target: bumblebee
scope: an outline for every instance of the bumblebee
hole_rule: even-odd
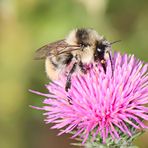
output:
[[[66,92],[71,86],[71,78],[73,73],[78,72],[86,73],[87,71],[85,68],[85,64],[89,64],[95,62],[100,62],[105,72],[106,72],[106,60],[109,58],[111,62],[111,66],[112,64],[111,56],[110,52],[112,48],[111,45],[116,42],[111,43],[108,41],[102,36],[97,33],[94,29],[80,28],[81,29],[76,29],[72,30],[66,38],[52,43],[50,43],[38,49],[35,54],[35,59],[45,59],[45,68],[47,75],[52,81],[58,79],[60,75],[60,74],[65,73],[67,77],[65,88]]]

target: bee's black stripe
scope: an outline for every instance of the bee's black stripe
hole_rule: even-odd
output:
[[[71,63],[73,56],[72,54],[68,54],[66,57],[67,58],[63,61],[64,62],[62,63],[67,65]]]
[[[57,68],[62,64],[63,65],[67,65],[71,63],[73,56],[72,54],[66,54],[68,55],[64,55],[58,56],[56,60],[52,58],[50,58],[50,60],[52,64],[55,68]]]

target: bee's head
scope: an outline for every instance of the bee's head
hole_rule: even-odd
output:
[[[99,61],[99,60],[101,61],[102,59],[106,59],[108,55],[109,54],[105,54],[111,49],[111,43],[107,41],[104,37],[98,34],[95,30],[86,28],[82,28],[80,29],[76,29],[71,31],[66,40],[70,45],[76,45],[82,48],[80,48],[80,49],[88,51],[88,49],[92,49],[90,50],[93,51],[94,55],[93,54],[94,58],[94,61]]]

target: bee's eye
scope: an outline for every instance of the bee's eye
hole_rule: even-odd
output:
[[[99,48],[97,48],[97,51],[99,52],[103,51]]]

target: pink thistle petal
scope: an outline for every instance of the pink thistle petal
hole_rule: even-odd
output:
[[[43,107],[38,107],[30,105],[28,106],[34,109],[40,110],[44,110]]]
[[[122,120],[121,122],[121,126],[124,128],[128,135],[132,136],[132,133],[130,132],[130,128],[129,130],[127,126]]]
[[[115,138],[119,138],[119,134],[118,133],[112,124],[111,122],[110,125],[110,126]]]
[[[35,94],[47,97],[50,97],[50,94],[47,94],[43,93],[33,90],[29,89],[29,91]]]
[[[86,129],[84,127],[80,129],[71,137],[73,139],[79,135],[81,135],[81,133]]]
[[[114,125],[120,129],[123,133],[128,134],[129,134],[130,137],[131,135],[131,133],[127,132],[128,131],[124,129],[121,125],[121,124],[113,122]]]

